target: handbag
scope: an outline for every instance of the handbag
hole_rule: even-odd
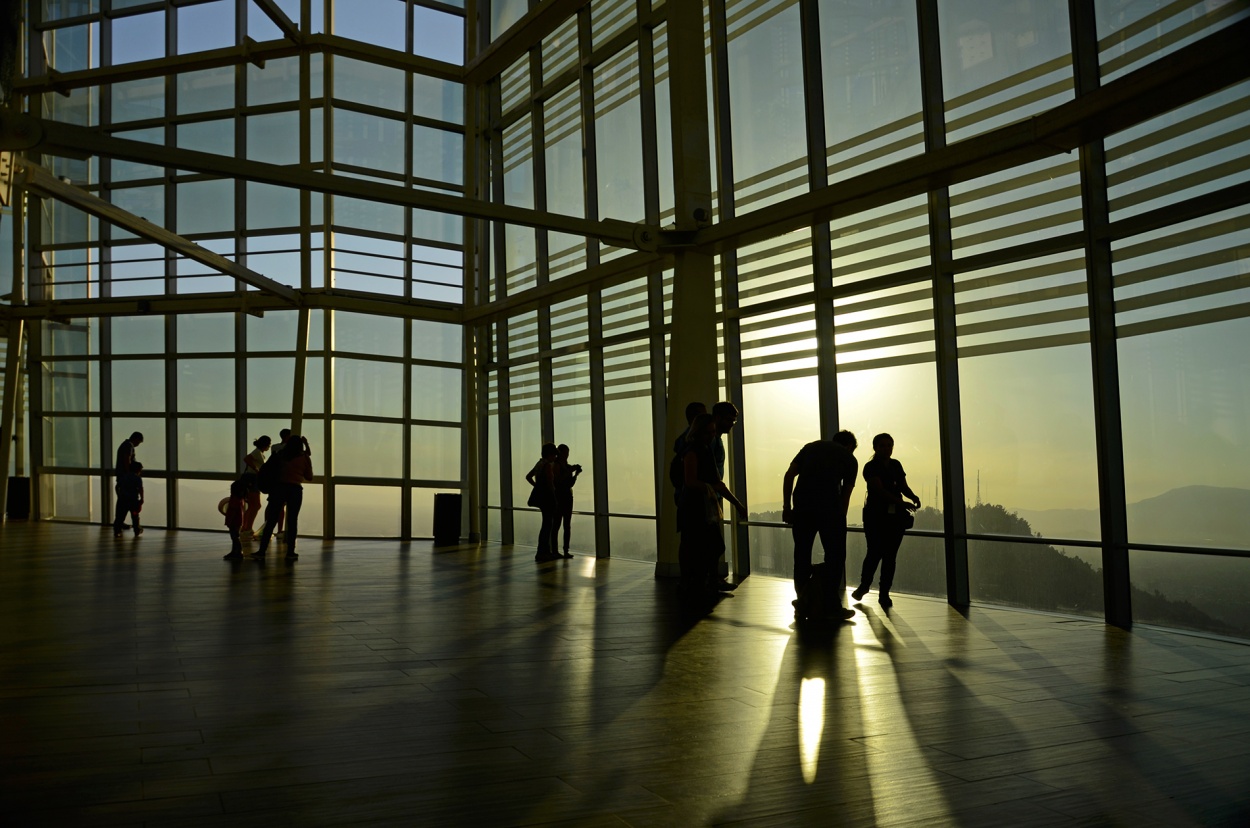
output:
[[[891,505],[887,512],[887,519],[894,528],[901,531],[905,531],[913,528],[915,520],[913,513],[904,506]]]
[[[542,508],[542,500],[539,487],[537,486],[533,486],[527,501],[527,506],[534,508]]]

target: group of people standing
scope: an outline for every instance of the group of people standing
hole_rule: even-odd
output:
[[[783,478],[783,522],[791,525],[794,539],[794,578],[797,608],[813,577],[812,549],[815,538],[820,536],[830,580],[836,576],[839,587],[845,570],[847,517],[858,473],[858,460],[853,456],[858,444],[853,433],[843,430],[827,440],[817,440],[803,446],[789,466]],[[893,457],[894,439],[886,432],[873,437],[873,457],[862,469],[867,491],[862,516],[867,548],[858,586],[851,594],[858,601],[870,591],[878,566],[882,567],[878,595],[879,604],[887,609],[893,605],[890,593],[896,569],[897,555],[905,532],[912,524],[911,512],[922,507],[919,499],[907,484],[903,466]],[[826,608],[825,616],[853,617],[854,611],[840,606]]]
[[[740,413],[731,402],[718,402],[709,413],[703,403],[693,402],[686,407],[687,430],[676,439],[670,473],[678,505],[679,557],[683,593],[689,598],[704,597],[736,588],[720,575],[720,561],[726,549],[722,533],[723,501],[729,501],[743,518],[747,515],[746,505],[724,484],[725,452],[722,437],[736,425]],[[859,470],[854,453],[858,444],[854,434],[844,430],[825,440],[817,440],[804,445],[791,462],[783,478],[783,522],[792,527],[794,546],[794,585],[799,597],[813,586],[812,548],[819,535],[825,554],[824,578],[841,583],[845,569],[847,517]],[[907,484],[905,470],[893,456],[894,439],[885,432],[873,438],[873,457],[862,469],[867,491],[862,517],[868,550],[852,597],[858,601],[869,593],[879,565],[881,570],[878,598],[881,607],[892,607],[890,593],[896,569],[897,555],[905,532],[912,524],[912,512],[922,507],[919,499]],[[827,607],[824,616],[850,618],[855,612],[842,607],[839,598],[837,607]],[[818,591],[833,594],[826,584],[819,584]]]
[[[303,484],[313,479],[310,447],[306,438],[282,429],[278,446],[273,446],[270,436],[264,434],[253,442],[253,450],[244,457],[244,468],[240,477],[230,486],[230,495],[224,509],[226,526],[230,534],[232,545],[224,560],[243,560],[242,541],[255,539],[254,520],[260,510],[262,493],[268,495],[258,547],[249,557],[264,560],[276,529],[280,542],[285,542],[287,561],[299,559],[295,549],[298,532],[298,519],[303,499]],[[273,453],[267,460],[264,455],[272,448]]]
[[[548,443],[542,446],[541,457],[525,478],[532,488],[527,505],[540,509],[542,518],[535,560],[541,562],[573,557],[570,551],[571,529],[571,520],[573,508],[573,488],[582,472],[582,466],[569,463],[569,445]],[[561,525],[563,528],[563,553],[557,551]]]

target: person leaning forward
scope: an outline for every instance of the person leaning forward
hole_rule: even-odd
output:
[[[857,478],[858,462],[853,454],[858,442],[850,431],[840,431],[832,439],[809,442],[801,449],[792,461],[784,476],[783,485],[783,521],[793,527],[794,546],[794,580],[796,593],[802,590],[812,572],[812,548],[818,533],[824,550],[825,561],[839,573],[844,573],[846,553],[846,521],[851,494]]]

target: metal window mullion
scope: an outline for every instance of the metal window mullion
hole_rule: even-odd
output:
[[[827,439],[838,430],[840,418],[835,337],[835,316],[832,298],[832,260],[830,227],[826,220],[814,224],[811,229],[813,290],[816,298],[815,310],[818,395],[820,436]],[[809,187],[812,191],[828,186],[828,166],[826,158],[826,137],[818,1],[814,0],[801,0],[800,4],[803,71],[805,95],[805,120],[808,154],[807,159]]]
[[[101,317],[93,321],[99,326],[99,357],[100,435],[99,458],[102,471],[99,483],[99,494],[101,506],[101,523],[111,526],[114,492],[111,484],[114,455],[114,440],[112,410],[112,318]],[[112,297],[112,224],[99,220],[97,227],[99,254],[97,278],[100,298]],[[112,19],[104,16],[99,22],[101,66],[110,66],[112,62]],[[112,160],[101,156],[99,167],[101,197],[111,200]],[[101,125],[106,127],[112,123],[111,95],[101,95]],[[43,323],[31,327],[32,335],[42,338]],[[32,508],[40,487],[32,480]],[[32,343],[31,352],[42,354],[42,342]],[[38,458],[35,468],[42,464],[42,441],[40,437]],[[167,77],[165,83],[167,88],[173,81]],[[35,251],[38,247],[30,246],[27,251]],[[32,439],[35,433],[41,429],[32,429]]]
[[[607,444],[604,354],[602,327],[602,297],[599,290],[593,288],[587,295],[587,319],[590,344],[589,355],[594,495],[595,549],[597,558],[611,558],[611,541],[609,513],[609,477]],[[653,377],[655,360],[653,356]],[[657,396],[653,391],[653,399]]]
[[[929,193],[930,249],[933,271],[933,293],[939,429],[941,447],[945,555],[948,604],[963,608],[970,602],[962,442],[955,301],[949,190],[944,187]],[[944,99],[942,83],[938,0],[917,0],[924,130],[926,151],[933,151],[946,146]]]
[[[1132,625],[1130,557],[1128,552],[1126,492],[1111,245],[1105,143],[1100,139],[1080,146],[1080,165],[1089,309],[1090,339],[1103,569],[1104,615],[1107,624],[1127,629]],[[1092,4],[1069,0],[1068,7],[1071,30],[1075,82],[1078,98],[1100,87],[1100,74],[1096,16]]]
[[[250,444],[247,385],[248,377],[246,314],[235,312],[233,316],[235,331],[235,409],[237,413],[235,423],[236,445],[245,448]],[[247,266],[247,239],[248,217],[246,201],[248,183],[241,179],[234,179],[234,198],[235,220],[233,231],[236,251],[236,261],[242,266]],[[246,120],[242,113],[247,104],[247,70],[235,70],[235,102],[234,131],[236,156],[247,158]],[[236,0],[236,43],[244,43],[247,35],[247,8],[252,0]],[[235,279],[235,290],[246,297],[247,286]]]
[[[540,212],[547,210],[547,176],[545,107],[543,101],[536,99],[531,102],[531,139],[533,166],[534,208]],[[536,258],[535,269],[536,285],[546,285],[550,277],[550,243],[549,230],[537,228],[535,243]],[[540,417],[540,432],[544,442],[552,440],[554,433],[554,416],[550,394],[544,395],[541,390],[539,395]],[[550,302],[541,302],[537,309],[539,352],[543,353],[550,350]],[[539,358],[539,375],[540,389],[552,388],[552,370],[550,357],[544,356]],[[530,50],[529,56],[529,68],[532,78],[541,78],[541,47]]]
[[[504,544],[514,544],[514,515],[512,455],[510,371],[501,369],[497,372],[498,406],[499,459],[501,522],[501,539]],[[497,346],[501,361],[506,361],[508,357],[508,343],[507,328],[510,320],[502,319],[495,323],[497,334]]]
[[[167,528],[178,527],[178,471],[180,467],[178,446],[179,424],[177,394],[178,386],[177,337],[176,316],[171,314],[164,317],[165,343],[164,365],[165,385],[166,487],[166,500]],[[164,178],[164,226],[177,233],[178,226],[176,170],[166,168]],[[171,76],[166,88],[165,144],[177,148],[177,131],[170,113],[176,114],[178,93],[175,76]],[[164,294],[177,294],[177,259],[172,250],[164,247],[163,252],[165,263]],[[168,8],[165,15],[166,27],[165,53],[167,57],[177,53],[177,12]]]

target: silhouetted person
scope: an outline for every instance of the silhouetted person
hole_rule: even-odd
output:
[[[877,566],[882,565],[878,601],[882,607],[889,608],[892,604],[890,592],[896,569],[897,556],[906,528],[901,520],[909,511],[921,508],[920,500],[908,486],[903,468],[892,456],[895,441],[887,432],[873,438],[874,457],[864,465],[863,475],[868,488],[863,513],[863,520],[867,549],[861,572],[859,585],[852,593],[853,599],[860,600],[869,592]],[[907,495],[911,503],[904,500],[903,495]]]
[[[298,530],[298,516],[302,506],[303,492],[303,483],[313,479],[313,469],[309,458],[310,452],[306,438],[291,434],[277,456],[282,463],[282,474],[280,480],[269,494],[260,544],[253,557],[260,558],[265,557],[273,528],[277,525],[285,509],[285,527],[286,560],[298,559],[295,549]]]
[[[824,560],[838,573],[844,573],[846,552],[846,520],[850,498],[858,472],[858,462],[852,454],[858,443],[850,431],[840,431],[832,439],[814,441],[803,446],[785,473],[783,481],[783,521],[793,526],[794,550],[794,580],[796,593],[802,592],[812,572],[812,547],[818,533],[824,550]]]
[[[254,449],[244,457],[243,477],[247,483],[246,504],[239,531],[240,539],[249,540],[254,536],[254,521],[261,508],[261,499],[257,483],[257,477],[266,460],[265,455],[271,447],[271,437],[263,435],[253,442]]]
[[[714,405],[711,412],[714,421],[716,437],[713,443],[713,448],[718,476],[723,481],[725,476],[726,452],[722,437],[733,429],[739,418],[739,412],[732,402],[722,401]]]
[[[135,449],[144,442],[144,435],[136,430],[127,440],[122,441],[117,450],[115,466],[115,471],[119,476],[130,470],[131,465],[135,460]]]
[[[224,519],[232,542],[231,551],[223,558],[227,560],[239,560],[243,559],[240,535],[240,529],[244,521],[245,505],[251,493],[249,484],[255,486],[255,474],[250,482],[245,475],[231,484]]]
[[[122,538],[126,516],[130,516],[135,537],[143,533],[139,517],[144,500],[144,492],[141,474],[144,465],[132,459],[127,465],[127,470],[119,474],[115,486],[116,501],[114,526],[114,538]]]
[[[553,480],[557,509],[557,521],[553,533],[553,543],[560,533],[560,527],[563,526],[563,557],[568,558],[575,557],[570,553],[571,519],[574,505],[573,488],[583,468],[579,465],[569,463],[570,446],[561,443],[557,450],[557,458],[554,470]]]
[[[542,446],[541,458],[524,478],[533,486],[527,505],[540,509],[541,523],[535,560],[540,562],[553,560],[562,557],[556,550],[558,513],[555,485],[556,464],[558,459],[558,451],[555,444],[547,443]]]
[[[680,507],[682,493],[684,486],[684,471],[681,467],[681,459],[686,450],[691,425],[696,417],[707,412],[705,404],[701,402],[689,402],[686,407],[685,412],[687,427],[674,441],[674,457],[670,464],[670,480],[674,486],[674,501]],[[679,522],[677,532],[681,531]]]
[[[744,517],[747,506],[735,497],[717,474],[713,444],[718,436],[713,416],[705,413],[697,416],[690,427],[685,449],[682,456],[683,486],[678,508],[678,524],[680,533],[679,558],[683,591],[688,598],[694,598],[725,590],[726,583],[719,579],[717,562],[726,549],[721,532],[722,515],[721,498],[728,499]]]

